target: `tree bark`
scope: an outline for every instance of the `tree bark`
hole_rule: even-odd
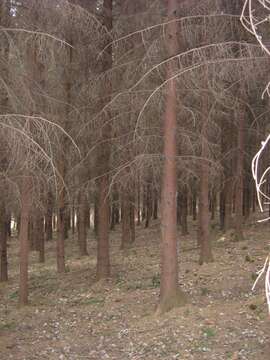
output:
[[[78,219],[77,217],[78,223],[78,237],[79,251],[81,256],[89,255],[88,254],[87,247],[87,221],[88,209],[87,198],[85,194],[85,190],[82,188],[79,192],[78,202],[79,206],[78,211]]]
[[[53,226],[52,222],[53,212],[53,199],[52,194],[49,190],[48,194],[47,203],[47,208],[45,218],[45,237],[46,241],[48,241],[52,240],[53,236],[53,231],[52,226]]]
[[[97,270],[96,275],[97,279],[106,278],[110,275],[109,228],[110,208],[108,192],[109,186],[109,177],[108,173],[110,165],[110,146],[109,141],[111,134],[111,126],[109,121],[102,127],[102,140],[105,140],[99,150],[98,158],[99,172],[100,177],[97,182],[98,188],[98,219],[97,238],[98,242],[97,251]],[[103,5],[103,9],[104,13],[103,17],[104,25],[110,33],[112,29],[112,0],[104,0]],[[105,59],[103,65],[103,71],[106,71],[112,68],[112,47],[109,45],[105,55]],[[108,83],[107,94],[107,100],[111,99],[111,87]],[[108,44],[111,40],[108,36]]]
[[[200,176],[199,199],[199,214],[198,218],[199,222],[198,227],[198,243],[200,247],[200,253],[199,264],[213,262],[213,258],[210,239],[209,226],[210,226],[209,201],[208,192],[209,194],[209,167],[207,159],[203,159],[207,156],[207,148],[206,139],[202,138],[202,157],[200,169]]]
[[[210,235],[210,224],[209,201],[209,175],[208,148],[207,140],[208,138],[207,126],[208,112],[208,95],[206,94],[202,100],[203,102],[202,106],[204,110],[202,117],[201,145],[200,177],[199,192],[199,196],[198,237],[198,244],[200,247],[200,251],[199,264],[213,262],[213,258],[211,246]]]
[[[177,128],[176,113],[177,109],[176,86],[173,80],[167,84],[167,92],[165,102],[164,127],[164,160],[162,180],[162,198],[161,221],[161,273],[160,300],[157,311],[159,315],[177,306],[182,305],[186,302],[186,298],[180,290],[178,286],[178,261],[177,238],[177,227],[176,204],[177,187],[176,158],[177,153],[176,148],[176,134]],[[175,22],[171,22],[168,26],[167,44],[168,48],[168,56],[174,56],[177,52],[177,26]],[[172,19],[177,10],[177,0],[168,0],[168,10],[169,18]],[[167,78],[171,77],[173,73],[172,65],[169,62],[167,70]]]
[[[64,273],[65,271],[65,189],[63,188],[59,191],[58,198],[58,204],[57,209],[58,207],[57,218],[57,226],[58,228],[56,245],[57,269],[57,273]]]
[[[121,206],[122,220],[122,232],[121,245],[121,249],[125,249],[131,246],[135,239],[135,212],[133,200],[134,200],[130,194],[126,191],[122,191],[122,202]]]
[[[245,121],[244,114],[244,110],[240,110],[238,114],[237,140],[237,154],[236,173],[235,196],[235,228],[234,241],[240,241],[244,240],[243,229],[243,183],[244,153],[244,125]]]
[[[20,252],[20,261],[19,259],[20,267],[19,292],[19,305],[26,305],[28,302],[28,267],[29,245],[28,230],[30,217],[31,205],[31,199],[32,195],[31,190],[31,181],[27,176],[23,177],[20,191],[21,199],[21,205],[20,228],[19,236]]]
[[[8,233],[7,228],[7,217],[5,204],[3,200],[1,200],[0,205],[0,260],[1,264],[0,269],[0,282],[4,282],[8,281],[8,267],[7,246]]]

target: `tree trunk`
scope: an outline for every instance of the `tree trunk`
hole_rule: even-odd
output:
[[[26,305],[28,302],[28,266],[29,246],[28,229],[30,220],[31,200],[31,182],[29,178],[23,177],[20,191],[21,197],[21,205],[20,228],[19,236],[20,252],[20,269],[19,292],[19,301],[20,305]]]
[[[187,223],[188,215],[188,190],[186,185],[185,185],[182,191],[181,198],[181,226],[182,234],[183,236],[188,235],[188,221]]]
[[[209,197],[209,173],[208,150],[207,138],[208,134],[207,130],[208,108],[208,95],[205,95],[202,101],[203,101],[204,113],[202,114],[202,118],[201,145],[200,175],[199,193],[199,197],[198,236],[198,244],[200,247],[200,251],[199,264],[213,262],[213,258],[211,246],[210,235],[209,229],[210,229]]]
[[[49,190],[48,194],[47,203],[47,209],[45,217],[45,237],[46,241],[48,241],[52,240],[53,236],[53,231],[52,226],[53,226],[52,222],[53,212],[53,199],[52,194]]]
[[[110,145],[109,140],[111,136],[111,127],[110,122],[106,121],[106,123],[101,130],[103,143],[99,150],[98,158],[99,174],[100,177],[97,182],[98,188],[98,219],[97,238],[98,242],[97,251],[97,279],[106,278],[110,275],[109,239],[109,226],[110,208],[108,192],[109,186],[109,177],[108,173],[110,168]],[[112,29],[112,0],[103,0],[103,23],[109,33]],[[109,45],[105,55],[105,59],[103,65],[103,71],[111,70],[112,66],[112,47]],[[107,101],[109,101],[111,97],[111,87],[108,83],[107,92]],[[110,43],[111,39],[108,35],[107,45]]]
[[[192,217],[193,221],[196,221],[197,219],[197,185],[195,177],[192,182]]]
[[[140,177],[138,177],[137,188],[137,225],[140,226],[141,224],[141,192]]]
[[[104,175],[99,181],[98,212],[98,222],[97,235],[98,239],[97,252],[97,272],[96,276],[98,280],[104,278],[110,277],[110,267],[109,244],[109,215],[110,211],[107,191],[109,187],[109,182],[108,175]]]
[[[39,231],[39,233],[38,238],[39,236],[38,242],[39,258],[39,262],[41,263],[45,263],[45,241],[44,222],[44,218],[41,213],[38,217],[37,222],[37,228]]]
[[[199,263],[201,264],[206,263],[213,262],[213,257],[211,247],[209,228],[210,224],[209,203],[209,199],[208,195],[209,189],[209,166],[207,160],[203,160],[206,155],[206,139],[202,139],[202,157],[200,169],[200,176],[199,199],[199,216],[198,221],[199,219],[198,230],[198,244],[200,247],[200,254]]]
[[[134,200],[132,196],[126,191],[122,191],[122,202],[121,206],[122,220],[122,232],[121,249],[123,249],[127,248],[131,246],[135,239],[135,210],[133,200]]]
[[[8,281],[8,266],[7,247],[7,240],[8,236],[7,225],[7,218],[5,204],[3,200],[1,200],[0,205],[0,260],[1,264],[0,269],[0,282],[3,282]]]
[[[152,215],[152,188],[150,183],[148,181],[146,188],[146,215],[145,224],[145,228],[148,228],[149,226]]]
[[[158,218],[158,193],[156,189],[153,189],[153,220],[157,220]]]
[[[177,103],[176,96],[176,87],[175,83],[172,79],[167,86],[167,92],[165,102],[164,127],[164,160],[162,180],[162,198],[161,221],[161,273],[160,300],[157,313],[160,314],[171,309],[176,306],[182,305],[186,302],[186,298],[180,290],[178,286],[178,261],[177,238],[177,228],[176,205],[177,186],[176,159],[177,154],[176,147],[176,133],[177,129],[176,112]],[[177,26],[175,22],[170,22],[168,26],[167,44],[168,48],[168,56],[174,56],[177,52]],[[176,0],[168,0],[168,13],[170,19],[174,18],[178,6]],[[172,65],[169,62],[167,70],[167,78],[171,77],[173,73]]]
[[[243,110],[238,113],[238,120],[237,143],[237,154],[236,173],[235,196],[235,232],[234,241],[240,241],[244,240],[243,229],[242,230],[243,218],[243,183],[244,153],[244,126],[245,120],[244,116],[245,114]]]
[[[56,246],[57,266],[57,272],[60,273],[64,273],[65,271],[65,189],[61,189],[58,195],[58,210],[57,223],[58,229]]]
[[[85,190],[81,189],[79,192],[78,203],[79,204],[78,215],[77,222],[78,220],[78,237],[79,251],[81,256],[83,256],[88,255],[87,246],[87,221],[88,209],[87,198],[85,194]]]

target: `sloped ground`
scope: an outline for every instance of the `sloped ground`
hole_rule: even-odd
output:
[[[158,301],[159,291],[159,228],[157,224],[153,224],[150,229],[138,229],[136,243],[133,248],[125,252],[119,250],[120,230],[113,231],[111,238],[112,258],[112,278],[106,282],[95,283],[95,253],[96,243],[91,233],[89,241],[89,257],[78,259],[76,239],[70,239],[66,242],[68,273],[60,276],[55,273],[54,243],[47,244],[47,257],[45,266],[37,263],[37,254],[31,253],[30,292],[30,305],[24,308],[17,308],[18,272],[18,244],[16,239],[12,239],[10,249],[10,282],[6,285],[0,285],[0,359],[34,360],[39,359],[101,360],[105,359],[126,360],[186,359],[207,360],[231,359],[270,360],[270,324],[263,292],[263,280],[255,293],[250,293],[256,271],[262,266],[269,251],[269,225],[254,224],[249,224],[246,233],[246,241],[236,243],[216,232],[214,244],[215,263],[201,266],[197,264],[198,252],[196,248],[195,229],[191,223],[191,235],[180,238],[180,284],[188,295],[190,302],[187,306],[173,310],[162,317],[155,317],[155,307]]]

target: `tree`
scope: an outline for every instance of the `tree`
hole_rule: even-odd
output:
[[[177,239],[176,195],[177,194],[176,167],[176,157],[177,153],[176,146],[177,121],[176,108],[177,104],[176,87],[175,83],[172,79],[167,86],[167,91],[165,103],[164,124],[164,159],[162,185],[161,224],[161,271],[160,300],[157,312],[162,313],[176,306],[185,304],[186,300],[185,296],[179,288],[178,283],[178,262]],[[171,22],[168,26],[167,30],[168,56],[174,56],[177,51],[177,30],[175,22]],[[174,18],[174,15],[177,10],[177,0],[168,0],[168,15],[169,19]],[[172,65],[169,62],[167,72],[167,77],[170,78],[173,73]]]
[[[111,135],[111,125],[107,118],[107,122],[102,126],[101,135],[102,143],[99,149],[97,158],[98,174],[97,186],[98,188],[98,220],[97,237],[98,241],[97,254],[97,279],[107,278],[110,274],[109,238],[109,223],[110,209],[108,192],[109,188],[109,180],[110,158],[110,146],[109,142]],[[112,0],[104,0],[103,5],[103,22],[109,34],[112,31]],[[106,51],[104,60],[103,61],[103,67],[102,72],[111,69],[112,65],[112,48],[110,44]],[[111,84],[107,84],[105,100],[109,102],[111,95]],[[106,38],[105,45],[110,42],[110,37]]]

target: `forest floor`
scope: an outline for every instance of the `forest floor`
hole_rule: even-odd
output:
[[[112,277],[109,281],[95,282],[95,264],[96,242],[91,232],[89,242],[89,255],[79,259],[75,237],[66,241],[67,253],[67,274],[57,275],[55,271],[55,242],[46,243],[46,264],[38,264],[38,253],[31,253],[30,283],[30,306],[18,308],[18,244],[16,239],[12,238],[9,249],[10,257],[10,281],[6,284],[0,284],[0,359],[32,360],[37,359],[101,360],[105,359],[126,360],[189,359],[200,360],[204,359],[211,360],[231,359],[270,360],[270,323],[263,292],[263,280],[260,281],[255,292],[250,292],[256,273],[262,266],[269,251],[269,224],[259,224],[250,222],[245,231],[246,241],[232,242],[229,235],[226,236],[214,229],[213,244],[215,262],[199,266],[195,225],[190,224],[190,235],[184,237],[180,235],[179,274],[181,287],[188,294],[189,304],[158,317],[154,314],[159,295],[159,243],[160,233],[158,224],[153,223],[149,229],[138,228],[136,242],[132,248],[126,251],[119,251],[120,237],[120,228],[111,233],[112,267]]]

